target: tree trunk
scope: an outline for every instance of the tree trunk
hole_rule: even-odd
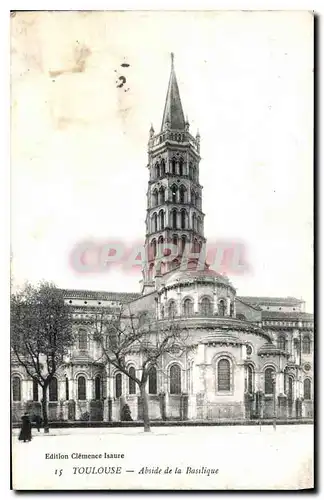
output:
[[[149,418],[148,401],[148,397],[146,391],[146,384],[144,384],[140,386],[140,392],[142,400],[143,406],[143,414],[144,428],[144,432],[150,432],[150,422]]]
[[[48,417],[47,410],[47,386],[43,387],[42,388],[42,413],[43,421],[44,433],[49,433]]]

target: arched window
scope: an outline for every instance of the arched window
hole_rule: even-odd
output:
[[[286,343],[285,338],[282,334],[280,337],[279,335],[278,342],[278,348],[282,350],[285,350],[286,346]]]
[[[177,203],[177,195],[178,189],[176,185],[173,185],[171,188],[171,199],[172,203]]]
[[[170,368],[170,394],[180,394],[181,392],[181,369],[179,365],[175,364],[172,364]]]
[[[192,176],[193,180],[197,181],[197,170],[195,166],[193,166],[192,172]]]
[[[159,163],[156,163],[155,167],[156,169],[156,178],[159,178],[160,176],[160,167]]]
[[[87,348],[87,332],[84,330],[80,330],[79,333],[79,349],[82,350],[86,350]]]
[[[265,370],[264,379],[264,390],[265,394],[269,394],[270,395],[274,393],[274,382],[275,370],[272,368],[270,367]]]
[[[226,307],[225,302],[222,298],[219,302],[218,307],[218,311],[220,316],[225,316]]]
[[[152,217],[152,232],[157,232],[157,215],[155,212]]]
[[[201,232],[201,219],[199,216],[197,219],[197,231],[200,232]]]
[[[161,257],[163,255],[164,247],[164,241],[163,236],[160,236],[158,240],[158,253]]]
[[[231,375],[230,368],[230,361],[227,359],[220,359],[217,365],[217,388],[218,392],[230,391],[231,389],[230,379]]]
[[[239,313],[239,314],[236,315],[236,318],[243,321],[246,321],[246,318],[244,314]]]
[[[12,379],[12,393],[13,401],[21,401],[21,380],[18,376],[14,376]]]
[[[179,175],[182,176],[183,176],[184,172],[183,171],[183,163],[184,163],[182,158],[180,158],[179,163]]]
[[[293,399],[293,377],[289,376],[288,377],[286,380],[286,391],[288,399],[288,401],[292,401]]]
[[[253,366],[249,365],[246,368],[245,391],[251,394],[254,392],[254,371]]]
[[[150,254],[151,252],[150,258],[153,259],[154,259],[155,256],[156,258],[156,239],[155,239],[151,241],[151,250]]]
[[[38,383],[36,378],[34,378],[33,381],[33,401],[36,402],[37,402],[39,398],[38,395]]]
[[[154,190],[152,194],[152,207],[154,207],[158,205],[158,194],[157,190]]]
[[[177,229],[177,212],[174,208],[174,210],[172,210],[172,227],[173,229]]]
[[[183,306],[183,312],[184,316],[192,316],[193,314],[193,303],[191,299],[188,298],[184,300]]]
[[[163,158],[161,161],[161,176],[163,176],[164,178],[165,174],[165,161]]]
[[[157,394],[157,372],[156,368],[152,366],[149,371],[149,375],[148,380],[149,384],[149,394]]]
[[[139,312],[138,323],[138,327],[140,328],[144,326],[146,324],[147,320],[147,313],[145,312],[141,312],[140,314]]]
[[[310,349],[311,345],[310,338],[309,336],[304,336],[302,341],[303,351],[304,354],[310,354],[311,350]]]
[[[186,190],[184,186],[180,186],[179,193],[180,203],[185,203],[185,194]]]
[[[246,347],[246,352],[247,356],[253,355],[252,354],[252,348],[250,344],[249,343]]]
[[[178,237],[177,235],[173,235],[172,240],[172,244],[176,247],[178,247]]]
[[[307,400],[311,400],[311,383],[310,379],[305,379],[304,382],[304,399]]]
[[[190,161],[189,168],[189,177],[192,181],[193,179],[193,166],[191,162]]]
[[[159,204],[163,204],[165,201],[165,190],[163,186],[161,186],[159,190],[158,196]]]
[[[172,300],[169,302],[168,309],[168,316],[171,318],[175,317],[176,313],[176,304],[174,300]]]
[[[68,400],[69,400],[69,381],[67,377],[65,377],[65,399]]]
[[[207,297],[206,297],[202,299],[201,304],[201,312],[203,316],[209,316],[212,312],[212,308],[210,299]]]
[[[176,162],[175,158],[172,158],[171,165],[171,173],[174,175],[176,175]]]
[[[234,315],[234,302],[231,302],[230,305],[230,316],[233,317]]]
[[[160,230],[164,230],[164,212],[162,209],[159,213],[159,224]]]
[[[95,377],[95,400],[100,400],[101,398],[101,378],[99,375]]]
[[[191,191],[191,202],[195,207],[196,203],[196,195],[194,191]]]
[[[196,213],[193,213],[192,216],[192,230],[194,230],[195,232],[196,228]]]
[[[136,394],[136,381],[131,378],[129,378],[129,394]],[[129,368],[129,374],[133,377],[137,376],[136,375],[136,372],[134,367],[133,366]]]
[[[118,373],[115,378],[115,397],[118,398],[122,395],[122,377],[121,373]]]
[[[164,313],[165,315],[164,310],[164,306],[161,306],[161,318],[164,319]]]
[[[57,401],[58,399],[58,382],[56,377],[53,377],[50,382],[49,385],[49,401]]]
[[[86,380],[84,376],[79,376],[78,379],[78,400],[86,400]]]
[[[150,264],[149,269],[148,276],[149,274],[149,279],[152,280],[153,276],[154,268],[154,264],[152,264],[154,263]]]
[[[181,229],[185,229],[186,227],[186,214],[185,210],[182,210],[181,213]]]
[[[181,237],[181,254],[183,254],[184,253],[187,240],[186,236],[185,235]]]

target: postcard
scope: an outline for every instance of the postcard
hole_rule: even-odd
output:
[[[296,490],[314,488],[314,328],[313,301],[313,157],[314,17],[306,11],[17,11],[11,13],[11,334],[12,489],[17,490]]]

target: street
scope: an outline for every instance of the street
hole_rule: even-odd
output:
[[[150,433],[144,433],[143,428],[124,428],[54,429],[47,435],[33,429],[33,440],[28,443],[18,442],[18,429],[13,431],[13,485],[16,489],[289,489],[313,487],[313,425],[298,425],[292,426],[278,425],[276,430],[269,426],[233,426],[197,427],[154,427]]]

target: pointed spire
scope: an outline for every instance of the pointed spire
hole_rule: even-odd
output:
[[[184,115],[181,102],[179,90],[174,68],[174,55],[175,54],[171,53],[171,70],[165,105],[163,117],[161,130],[164,130],[168,128],[172,129],[183,130],[185,129],[185,122]]]

